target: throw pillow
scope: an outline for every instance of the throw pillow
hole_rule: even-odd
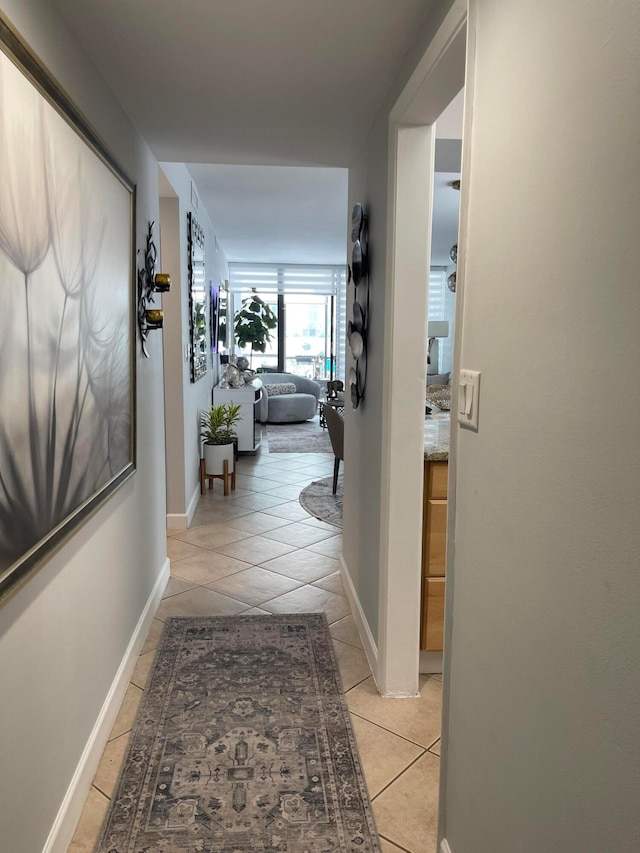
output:
[[[264,384],[263,387],[268,396],[276,396],[296,393],[296,385],[293,383],[275,383],[271,384]]]
[[[446,411],[450,410],[451,406],[451,396],[452,388],[448,385],[432,385],[426,388],[425,398],[428,402],[436,406],[440,409]]]

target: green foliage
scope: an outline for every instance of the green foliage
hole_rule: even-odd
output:
[[[200,415],[200,436],[206,444],[215,445],[223,445],[231,443],[236,436],[233,428],[242,418],[240,412],[241,406],[232,403],[213,406],[208,411],[202,411]]]
[[[255,289],[251,290],[251,295],[242,300],[242,308],[234,315],[234,332],[239,347],[243,349],[249,344],[252,351],[265,352],[267,344],[272,340],[271,331],[277,327],[277,317],[270,307],[258,295]]]

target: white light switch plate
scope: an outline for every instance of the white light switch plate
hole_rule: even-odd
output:
[[[461,370],[459,377],[458,410],[458,422],[464,426],[477,431],[478,427],[479,394],[480,378],[480,371]]]

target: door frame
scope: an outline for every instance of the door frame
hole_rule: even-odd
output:
[[[377,683],[382,696],[416,697],[419,685],[419,639],[422,531],[424,390],[426,379],[426,327],[435,144],[434,122],[465,84],[467,0],[455,0],[389,115],[386,301],[385,320],[385,350],[388,354],[383,372],[382,478],[388,487],[382,491],[380,542],[380,583],[378,673]],[[461,305],[460,297],[457,304],[456,339]]]

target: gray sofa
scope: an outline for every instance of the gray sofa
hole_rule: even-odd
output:
[[[316,413],[321,390],[318,383],[308,378],[288,373],[265,373],[258,376],[264,385],[270,385],[288,383],[295,385],[296,389],[295,393],[280,394],[275,396],[267,396],[263,386],[263,391],[259,407],[259,418],[260,422],[281,423],[301,422],[313,418]]]

